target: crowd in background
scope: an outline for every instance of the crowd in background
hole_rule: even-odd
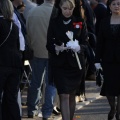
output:
[[[33,118],[36,116],[42,117],[43,120],[48,120],[52,113],[59,116],[60,112],[63,120],[72,120],[74,115],[76,102],[75,101],[76,96],[82,101],[87,100],[87,96],[85,94],[85,80],[96,80],[96,71],[102,70],[104,79],[100,94],[107,97],[110,107],[110,111],[108,114],[108,120],[112,120],[115,114],[116,120],[120,120],[120,100],[119,73],[120,59],[119,55],[120,47],[120,9],[120,0],[0,0],[0,29],[2,30],[2,34],[0,34],[0,56],[0,120],[21,120],[21,116],[20,113],[21,107],[18,106],[17,96],[19,91],[22,91],[21,83],[21,79],[25,70],[25,61],[27,60],[32,69],[30,79],[30,85],[28,85],[27,98],[27,112],[28,118]],[[30,48],[32,51],[30,57],[26,58],[26,52]],[[115,98],[117,98],[117,104],[115,104]],[[111,34],[108,33],[109,30]]]

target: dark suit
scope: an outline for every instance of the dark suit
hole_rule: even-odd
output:
[[[64,16],[60,15],[60,16],[56,18],[51,21],[48,29],[47,44],[47,48],[50,54],[50,63],[53,74],[54,81],[59,94],[69,94],[76,90],[80,84],[81,80],[81,78],[85,69],[85,66],[84,53],[87,47],[88,42],[87,41],[87,34],[86,25],[82,18],[76,18],[73,16],[69,18],[65,18]],[[65,46],[67,42],[70,41],[66,34],[67,31],[72,31],[73,33],[73,40],[77,39],[79,43],[81,48],[80,53],[78,53],[78,56],[80,60],[82,68],[82,70],[79,69],[78,65],[74,52],[71,50],[64,51],[59,53],[59,55],[57,55],[55,49],[55,45],[53,44],[56,44],[60,46],[63,42]],[[65,24],[64,25],[63,20],[68,20],[71,19],[71,22],[67,24]],[[79,23],[80,21],[81,27],[77,27],[73,25],[76,23]]]
[[[24,22],[21,16],[16,7],[14,7],[14,12],[18,18],[19,22],[20,20],[21,26],[21,30],[24,37],[25,39],[26,37],[26,27]]]
[[[99,34],[98,35],[98,41],[97,45],[96,52],[95,62],[97,63],[101,63],[103,69],[104,81],[101,89],[101,93],[100,94],[104,96],[116,96],[120,95],[120,24],[110,24],[110,21],[111,17],[107,17],[101,21]]]
[[[96,18],[96,23],[95,27],[96,31],[96,35],[98,35],[99,28],[101,20],[105,17],[106,17],[107,11],[107,6],[106,8],[103,4],[99,3],[98,4],[94,10]]]
[[[99,63],[100,62],[106,62],[104,63],[108,62],[110,63],[112,62],[116,62],[120,63],[120,30],[118,29],[119,30],[116,35],[116,36],[113,35],[110,27],[110,17],[105,18],[101,23],[100,28],[100,29],[99,33],[97,46],[96,53],[96,57],[95,62]]]
[[[17,100],[18,89],[19,87],[20,77],[21,73],[22,65],[21,55],[19,49],[19,33],[18,28],[13,22],[13,26],[10,34],[8,38],[0,48],[0,120],[21,120],[19,108]],[[0,18],[0,32],[1,30],[0,39],[0,44],[4,41],[9,32],[11,23],[10,21],[2,18]],[[3,94],[3,98],[2,96]],[[2,114],[1,112],[2,110]]]
[[[69,40],[69,39],[65,33],[69,30],[69,31],[73,31],[74,33],[74,39],[77,39],[78,40],[80,45],[81,45],[81,53],[79,54],[78,55],[82,62],[82,56],[84,56],[85,46],[87,42],[87,40],[86,42],[87,38],[86,25],[85,24],[82,20],[83,24],[83,29],[81,32],[81,29],[79,28],[74,28],[73,23],[75,22],[79,22],[79,20],[82,21],[79,19],[75,19],[77,18],[72,17],[72,22],[69,26],[63,25],[63,21],[60,16],[60,18],[55,19],[52,21],[51,21],[48,31],[48,35],[47,40],[48,38],[47,44],[47,48],[48,50],[51,54],[50,61],[53,66],[64,66],[66,60],[69,64],[74,67],[78,66],[75,56],[72,54],[74,54],[71,50],[67,51],[60,52],[59,55],[56,55],[55,48],[54,44],[61,45],[63,42],[66,46],[66,44]],[[82,32],[82,34],[80,33]]]

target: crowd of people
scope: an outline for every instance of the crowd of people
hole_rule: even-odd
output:
[[[84,96],[84,100],[88,100],[85,94],[85,80],[88,79],[96,80],[96,71],[102,68],[102,72],[104,80],[101,89],[100,95],[105,96],[107,99],[110,106],[110,111],[108,114],[108,120],[112,120],[115,115],[116,120],[120,120],[120,82],[119,78],[120,70],[119,72],[120,62],[120,14],[120,0],[50,0],[38,0],[34,2],[30,0],[0,0],[0,63],[0,120],[21,120],[20,108],[18,104],[18,93],[21,89],[20,86],[22,76],[25,69],[24,65],[26,58],[25,59],[26,50],[30,49],[34,52],[32,58],[27,59],[32,69],[32,73],[30,83],[27,94],[27,112],[28,118],[33,118],[39,114],[39,104],[42,104],[41,108],[42,116],[41,114],[43,120],[48,120],[53,112],[55,106],[57,106],[54,112],[57,116],[60,112],[62,116],[62,120],[73,120],[76,103],[75,99],[77,95],[81,102],[80,96]]]

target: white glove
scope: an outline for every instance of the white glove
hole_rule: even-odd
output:
[[[75,52],[79,52],[80,50],[80,46],[79,45],[74,48],[71,49]]]
[[[79,45],[77,40],[73,41],[71,41],[67,42],[66,46],[70,49],[74,51],[75,52],[79,52],[81,48],[80,49],[80,45]]]
[[[101,64],[99,63],[95,63],[95,66],[97,70],[102,69]]]
[[[56,53],[58,56],[59,52],[62,52],[68,48],[66,47],[64,47],[64,43],[63,42],[61,46],[59,46],[55,44],[54,43],[55,47]]]

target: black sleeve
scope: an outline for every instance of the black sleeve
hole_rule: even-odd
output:
[[[47,33],[47,42],[46,47],[49,53],[54,54],[55,54],[55,45],[54,47],[55,42],[54,29],[54,21],[52,19],[49,24],[48,30]]]
[[[0,34],[0,47],[2,45],[8,35],[8,34],[10,30],[10,28],[9,23],[6,24],[5,20],[3,20],[2,16],[0,19],[0,31],[1,29]],[[9,26],[9,27],[8,28],[8,26]]]
[[[83,23],[81,33],[79,42],[82,48],[82,49],[86,49],[86,48],[88,44],[88,33],[85,21],[83,21]]]
[[[104,25],[104,21],[102,21],[100,25],[99,32],[98,36],[96,49],[95,54],[95,63],[101,63],[102,54],[104,53],[103,49],[104,43],[104,37],[103,33]]]

